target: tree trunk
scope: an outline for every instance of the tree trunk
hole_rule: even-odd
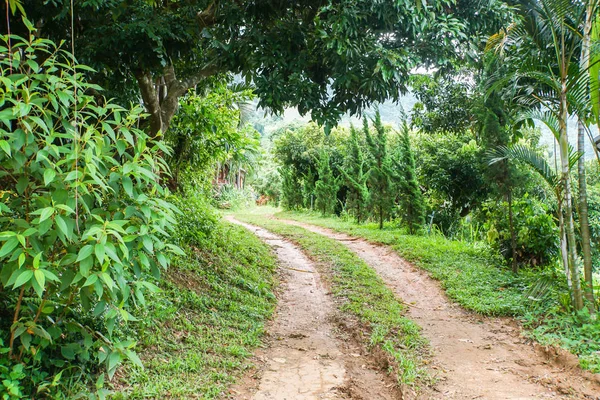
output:
[[[560,244],[561,258],[565,275],[567,282],[569,293],[571,299],[571,303],[574,304],[575,303],[573,295],[573,287],[569,268],[568,257],[567,244],[566,233],[564,223],[564,216],[563,211],[562,202],[559,197],[558,208],[558,214],[560,234]],[[558,196],[563,196],[560,192]]]
[[[512,201],[512,191],[509,186],[507,194],[508,199],[509,221],[509,227],[511,238],[512,260],[512,272],[516,274],[518,271],[518,267],[516,255],[517,250],[516,239],[516,234],[514,229],[514,225]]]
[[[164,134],[169,128],[171,121],[177,110],[180,97],[186,94],[187,91],[195,86],[204,79],[218,73],[218,69],[212,66],[208,66],[200,70],[183,80],[177,79],[173,65],[168,65],[163,69],[162,74],[158,79],[154,79],[154,74],[146,70],[139,70],[135,71],[135,77],[137,81],[145,108],[150,115],[149,120],[149,132],[152,137],[160,132]]]
[[[578,150],[581,154],[578,164],[579,198],[579,216],[580,228],[582,239],[582,249],[584,265],[584,276],[585,280],[584,293],[585,297],[588,301],[587,306],[591,315],[595,315],[595,303],[593,289],[592,264],[589,221],[588,214],[587,187],[586,183],[585,162],[585,127],[580,118],[578,124]]]
[[[568,261],[573,287],[574,308],[580,311],[583,307],[583,299],[579,271],[577,264],[577,257],[575,233],[573,216],[572,195],[569,160],[569,146],[567,132],[567,90],[566,77],[562,78],[562,88],[560,96],[560,114],[559,123],[560,127],[559,146],[561,161],[561,169],[564,192],[565,216]]]
[[[580,115],[578,121],[578,150],[581,154],[578,164],[579,198],[579,217],[582,240],[582,249],[584,265],[584,275],[585,279],[584,294],[588,302],[588,308],[591,315],[595,316],[595,305],[593,289],[592,263],[591,254],[590,233],[588,211],[587,191],[585,169],[585,148],[586,124],[584,121],[585,115]],[[580,60],[580,66],[583,71],[589,71],[590,63],[590,47],[591,37],[590,37],[594,15],[594,9],[598,0],[588,0],[586,7],[586,18],[583,30],[581,55]]]

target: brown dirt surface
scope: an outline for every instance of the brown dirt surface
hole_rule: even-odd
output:
[[[295,245],[263,229],[237,221],[229,216],[228,221],[245,226],[273,248],[279,260],[280,290],[275,318],[268,327],[267,345],[256,352],[254,358],[258,368],[252,371],[238,384],[231,388],[229,394],[231,399],[274,400],[360,399],[369,400],[388,400],[399,399],[400,395],[390,383],[386,375],[345,332],[340,331],[335,304],[321,278],[316,265],[303,254]]]
[[[422,334],[430,341],[433,351],[430,372],[439,378],[435,386],[416,395],[421,399],[600,399],[600,375],[580,370],[575,356],[555,349],[548,350],[532,343],[521,336],[521,327],[511,318],[488,318],[465,310],[448,299],[438,281],[433,280],[426,272],[408,263],[389,247],[376,244],[328,229],[291,220],[279,220],[286,223],[296,225],[339,241],[357,254],[375,270],[400,299],[408,305],[408,316],[422,327]]]

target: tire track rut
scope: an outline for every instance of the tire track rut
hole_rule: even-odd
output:
[[[369,361],[351,341],[342,340],[336,324],[336,308],[329,292],[323,283],[316,267],[294,244],[264,229],[238,221],[228,216],[227,221],[241,225],[253,232],[274,249],[280,263],[279,273],[282,283],[275,317],[268,328],[268,347],[256,351],[255,360],[259,366],[259,370],[229,391],[232,399],[272,400],[362,399],[367,400],[390,400],[399,398],[398,394],[388,387],[385,375],[370,366]]]
[[[438,382],[434,387],[415,396],[427,399],[600,399],[600,376],[580,369],[574,356],[561,353],[561,362],[557,362],[537,346],[527,345],[521,336],[519,326],[511,318],[487,318],[465,310],[448,299],[438,282],[429,277],[427,273],[405,261],[389,247],[370,243],[364,240],[324,228],[296,221],[279,219],[280,222],[298,226],[336,240],[353,251],[374,268],[386,283],[408,306],[408,316],[422,327],[424,336],[429,339],[435,356],[429,372],[437,376]]]

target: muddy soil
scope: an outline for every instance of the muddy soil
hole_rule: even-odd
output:
[[[231,399],[273,400],[359,399],[370,400],[386,400],[399,399],[400,395],[384,372],[378,370],[377,365],[370,360],[356,343],[349,339],[349,335],[339,329],[337,310],[329,292],[321,279],[317,267],[295,245],[263,229],[239,222],[229,216],[229,221],[239,224],[252,231],[274,249],[279,260],[280,290],[275,318],[268,327],[267,346],[257,351],[255,358],[258,369],[253,371],[229,391]]]
[[[583,371],[578,367],[576,358],[564,352],[549,352],[522,337],[518,324],[510,318],[488,318],[466,311],[449,300],[437,281],[430,278],[426,272],[415,267],[401,258],[391,249],[327,229],[295,221],[282,220],[282,222],[300,226],[309,230],[340,241],[373,267],[392,290],[408,305],[408,316],[421,326],[423,335],[430,341],[434,354],[430,370],[439,380],[433,388],[409,397],[431,399],[600,399],[600,375]]]

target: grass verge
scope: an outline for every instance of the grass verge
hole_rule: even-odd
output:
[[[146,314],[139,329],[140,355],[145,366],[144,370],[128,369],[120,372],[119,393],[115,398],[139,399],[144,398],[194,398],[211,399],[218,398],[239,375],[250,366],[249,358],[255,348],[259,345],[265,322],[272,314],[275,305],[274,286],[275,259],[269,248],[251,233],[240,227],[212,221],[211,234],[185,246],[186,255],[175,260],[160,284],[162,291],[149,299]]]
[[[236,214],[237,218],[245,222],[257,225],[291,240],[299,245],[311,258],[324,265],[330,272],[325,278],[330,282],[332,293],[339,301],[341,311],[352,315],[368,328],[369,334],[367,345],[371,348],[378,347],[386,353],[400,385],[407,385],[417,388],[429,378],[423,364],[423,357],[426,353],[427,342],[420,334],[420,328],[411,320],[403,316],[405,311],[404,307],[373,270],[357,256],[336,241],[308,231],[302,228],[285,224],[273,219],[268,219],[255,214]]]
[[[541,270],[524,269],[517,276],[502,265],[500,257],[493,255],[486,246],[450,240],[439,236],[420,236],[408,235],[401,229],[387,226],[381,231],[375,223],[360,225],[334,217],[322,217],[312,212],[278,212],[275,217],[300,221],[328,228],[373,242],[388,245],[404,258],[430,273],[432,277],[440,281],[448,296],[467,309],[489,316],[514,316],[523,322],[526,329],[525,334],[542,344],[563,347],[578,356],[581,367],[600,374],[600,320],[592,321],[585,311],[575,314],[565,311],[568,298],[564,277],[554,269]]]

